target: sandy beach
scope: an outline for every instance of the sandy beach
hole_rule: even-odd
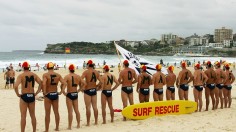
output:
[[[236,121],[236,93],[235,82],[232,89],[232,104],[231,108],[212,110],[183,115],[175,116],[171,116],[155,117],[144,120],[140,120],[134,121],[135,120],[122,121],[122,117],[121,113],[115,113],[115,119],[114,123],[109,123],[110,117],[109,112],[107,107],[107,124],[102,124],[101,101],[100,103],[101,95],[101,91],[98,92],[98,95],[99,123],[97,126],[93,125],[94,119],[92,113],[91,120],[92,125],[89,127],[85,127],[86,121],[86,117],[84,101],[83,97],[83,93],[79,93],[79,108],[81,116],[81,128],[77,129],[76,126],[75,114],[73,121],[73,127],[71,131],[78,131],[82,132],[93,131],[101,131],[124,132],[141,131],[139,132],[148,131],[202,131],[236,131],[235,123]],[[4,90],[5,81],[3,78],[3,72],[0,75],[0,116],[0,131],[9,132],[13,132],[20,131],[20,121],[19,98],[15,94],[13,89]],[[61,95],[59,103],[59,110],[61,118],[60,123],[60,131],[70,131],[67,128],[68,121],[67,116],[67,109],[66,105],[65,96]],[[36,101],[36,109],[37,127],[37,131],[44,131],[44,101]],[[117,87],[119,88],[113,92],[113,103],[114,109],[122,109],[122,103],[120,95],[121,87]],[[31,122],[29,114],[27,114],[27,120],[26,131],[32,131]],[[55,127],[54,115],[52,111],[51,116],[50,131],[53,131]],[[62,69],[56,72],[60,73],[64,77],[69,71]],[[193,101],[193,91],[190,87],[189,95],[189,99]],[[134,91],[134,99],[135,103],[138,103],[138,94]],[[118,72],[116,67],[112,73],[118,77]],[[34,72],[41,77],[45,71]],[[205,96],[203,92],[203,111],[205,108]],[[80,75],[82,74],[83,70],[80,69],[75,72]],[[179,72],[181,68],[175,68],[175,73]],[[153,101],[152,92],[151,93],[150,100]],[[176,97],[178,100],[177,91],[176,93]],[[190,68],[192,72],[193,72],[193,68]],[[17,76],[20,72],[16,72]],[[211,102],[209,107],[211,109]],[[40,97],[42,94],[40,92]],[[235,70],[232,71],[235,73]],[[150,88],[153,89],[153,86]]]

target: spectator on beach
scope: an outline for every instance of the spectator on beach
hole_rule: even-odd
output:
[[[6,80],[5,87],[6,88],[4,89],[9,88],[10,79],[9,74],[10,69],[9,69],[7,66],[6,71],[4,75],[4,80]]]
[[[160,63],[162,66],[163,64],[163,60],[161,58]]]
[[[37,70],[39,71],[39,67],[40,67],[38,63],[36,63]]]
[[[106,65],[106,61],[104,59],[103,64],[103,66]]]
[[[84,60],[83,65],[83,69],[86,69],[86,62]]]

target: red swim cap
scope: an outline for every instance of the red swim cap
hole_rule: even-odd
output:
[[[93,61],[92,60],[88,60],[87,63],[87,65],[92,65],[93,63]]]
[[[199,69],[201,68],[199,67],[201,67],[199,63],[195,64],[195,67]]]
[[[142,70],[146,71],[147,67],[145,65],[141,65],[141,67],[140,67]]]
[[[75,66],[72,64],[70,64],[68,69],[71,70],[75,70]]]
[[[124,60],[123,64],[129,64],[128,60]]]
[[[168,69],[170,71],[174,71],[174,66],[169,66]]]
[[[103,68],[105,70],[109,70],[110,69],[108,65],[104,65]]]
[[[219,63],[221,62],[216,61],[214,64],[218,66],[222,65]]]
[[[230,66],[227,62],[225,65],[225,68],[229,69],[230,67]]]
[[[51,62],[50,62],[48,63],[47,64],[47,69],[53,68],[54,66],[55,65]]]
[[[22,67],[25,68],[29,68],[29,66],[30,66],[28,62],[23,62]]]
[[[161,64],[157,64],[156,67],[157,70],[161,70],[162,69],[162,65]]]
[[[185,61],[182,61],[181,64],[182,67],[186,67],[187,65]]]

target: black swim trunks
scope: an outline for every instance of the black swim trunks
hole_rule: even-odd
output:
[[[22,93],[21,98],[24,102],[29,103],[35,102],[35,97],[33,93],[29,93],[27,94],[23,94]]]
[[[183,84],[179,86],[181,87],[180,88],[185,91],[188,91],[189,87],[188,84]]]
[[[225,86],[222,84],[216,84],[216,87],[220,89],[221,89]]]
[[[53,92],[49,93],[45,96],[52,101],[55,100],[59,99],[57,98],[59,97],[57,92]]]
[[[175,93],[175,87],[173,86],[171,87],[167,87],[168,90],[172,92],[170,93]]]
[[[154,92],[158,94],[158,95],[162,95],[163,93],[163,88],[159,89],[154,89]]]
[[[67,93],[66,97],[67,97],[72,100],[72,101],[77,99],[78,97],[78,93],[77,92],[73,92],[71,93]]]
[[[14,84],[15,80],[15,78],[14,77],[10,77],[10,84]]]
[[[90,96],[93,96],[97,94],[96,88],[91,88],[93,89],[84,90],[84,93]]]
[[[10,78],[8,76],[6,79],[6,84],[10,84]]]
[[[211,90],[213,90],[215,88],[215,84],[207,84],[206,86]]]
[[[225,85],[224,88],[228,90],[231,90],[232,88],[232,86],[230,85]]]
[[[195,89],[200,92],[203,90],[203,86],[194,86]]]
[[[140,88],[140,93],[143,95],[149,95],[150,89],[148,88]]]
[[[102,90],[102,93],[107,97],[111,97],[112,95],[112,91],[110,90]]]
[[[122,87],[122,92],[123,90],[126,94],[130,94],[133,93],[133,89],[132,86],[130,87]]]

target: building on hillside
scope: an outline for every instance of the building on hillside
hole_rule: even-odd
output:
[[[164,43],[168,44],[172,44],[173,40],[175,40],[178,36],[171,33],[167,34],[162,34],[161,37],[161,43],[163,43],[164,45]]]
[[[224,46],[224,44],[222,43],[209,43],[208,46],[214,48],[223,48]]]
[[[228,48],[232,46],[233,44],[233,40],[224,40],[223,43],[224,47]]]
[[[208,45],[209,41],[209,39],[207,37],[203,36],[198,36],[195,32],[195,34],[187,38],[190,46],[196,45],[200,45],[204,46]]]
[[[183,45],[185,46],[177,47],[176,47],[172,49],[172,53],[176,54],[180,53],[178,54],[207,54],[207,53],[211,48],[207,46],[189,46]]]
[[[223,43],[224,40],[233,40],[233,33],[232,35],[233,31],[232,29],[227,29],[224,27],[220,28],[222,29],[215,29],[215,33],[214,40],[216,43]]]
[[[233,37],[233,41],[236,41],[236,34],[234,34]]]

